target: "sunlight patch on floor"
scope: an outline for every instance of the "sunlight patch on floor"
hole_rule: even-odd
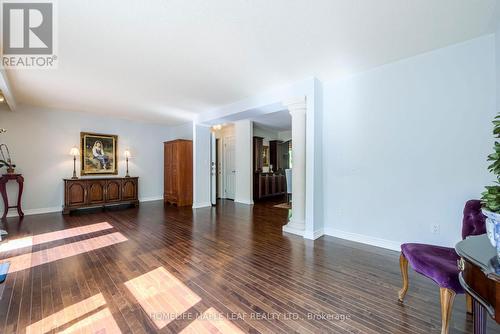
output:
[[[228,334],[239,333],[244,333],[243,331],[222,316],[222,314],[212,307],[211,307],[185,328],[179,333],[184,334],[201,334],[205,333],[209,334],[218,333]]]
[[[94,334],[98,333],[107,334],[117,334],[121,333],[121,332],[109,309],[107,308],[92,314],[80,321],[57,333],[63,333]]]
[[[0,245],[0,253],[14,250],[59,240],[72,237],[88,234],[113,228],[113,226],[106,222],[99,223],[85,226],[72,228],[64,230],[46,233],[41,234],[7,241],[1,244]]]
[[[146,313],[160,330],[181,315],[202,300],[201,298],[174,276],[161,266],[147,273],[130,280],[124,284],[134,296]]]
[[[3,259],[2,262],[10,262],[9,274],[11,273],[30,268],[70,257],[123,242],[129,240],[119,232],[117,232],[106,235],[92,238],[59,246],[35,252],[12,257],[11,258]]]
[[[51,332],[56,329],[62,329],[64,326],[73,322],[89,313],[94,311],[104,306],[106,302],[102,294],[100,293],[95,295],[68,307],[26,327],[26,334],[35,334]]]

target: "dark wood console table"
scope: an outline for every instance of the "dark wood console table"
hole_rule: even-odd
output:
[[[65,179],[64,180],[64,199],[63,214],[68,214],[70,211],[83,208],[102,207],[121,204],[130,204],[135,206],[139,206],[138,195],[138,177],[110,177],[108,178]]]
[[[474,334],[481,334],[486,333],[486,312],[498,323],[500,323],[500,264],[496,255],[496,250],[491,245],[486,235],[479,236],[472,236],[458,243],[455,248],[461,259],[459,262],[459,267],[461,271],[459,278],[461,284],[466,292],[472,296],[473,302]]]
[[[258,200],[269,197],[282,195],[286,195],[286,180],[285,175],[280,174],[264,173],[254,173],[254,200]]]
[[[2,218],[2,220],[6,219],[7,213],[10,208],[16,208],[19,216],[23,218],[24,214],[21,207],[21,202],[23,190],[24,177],[20,174],[3,174],[0,178],[0,192],[2,196],[4,204],[4,212]],[[17,204],[13,206],[9,206],[8,196],[7,194],[6,185],[9,180],[15,180],[18,184],[19,189],[18,193]]]

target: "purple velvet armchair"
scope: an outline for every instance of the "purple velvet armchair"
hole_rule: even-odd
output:
[[[408,289],[408,263],[417,272],[433,280],[440,288],[441,313],[442,321],[441,334],[448,334],[449,323],[452,308],[455,295],[465,293],[459,282],[459,270],[457,264],[459,257],[453,248],[444,247],[424,244],[411,243],[401,244],[400,266],[403,282],[403,286],[399,293],[399,299],[402,303]],[[486,233],[485,222],[485,218],[481,212],[481,202],[478,200],[470,200],[465,204],[462,228],[462,240],[471,235],[477,235]],[[470,314],[471,311],[471,301],[470,296],[467,296],[467,309]]]

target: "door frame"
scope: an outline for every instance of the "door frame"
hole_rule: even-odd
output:
[[[210,152],[210,166],[211,190],[210,188],[211,194],[211,203],[212,205],[216,205],[217,201],[217,196],[216,198],[217,190],[217,175],[216,156],[216,152],[217,148],[216,145],[216,139],[214,134],[212,131],[211,135]]]
[[[235,136],[233,135],[229,135],[231,136],[224,136],[223,139],[223,183],[222,181],[223,189],[223,198],[234,200],[235,194],[235,189],[233,189],[233,196],[232,197],[228,197],[227,190],[227,179],[228,175],[227,162],[227,146],[228,138],[232,138],[233,144],[233,164],[235,164],[234,157],[236,148],[234,146]],[[233,188],[235,187],[236,174],[234,173],[235,169],[235,165],[233,165],[233,170],[228,172],[233,174],[234,179],[233,184]]]

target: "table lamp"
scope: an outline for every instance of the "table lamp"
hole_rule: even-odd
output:
[[[79,152],[78,148],[74,147],[70,150],[70,155],[72,155],[73,156],[74,164],[73,176],[72,179],[78,179],[77,175],[76,174],[76,157],[79,156],[80,152]]]
[[[129,173],[129,169],[128,164],[130,155],[130,151],[128,150],[129,149],[125,150],[124,154],[126,158],[126,173],[125,177],[130,177]]]

